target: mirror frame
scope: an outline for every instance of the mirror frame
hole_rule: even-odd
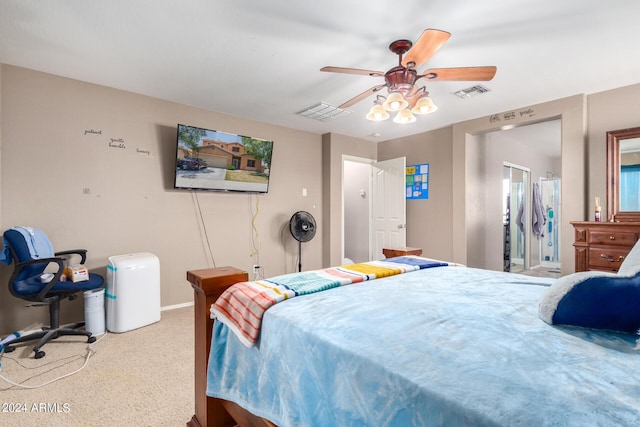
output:
[[[640,222],[640,211],[620,211],[620,191],[619,187],[620,173],[620,141],[622,140],[640,137],[640,127],[630,128],[606,132],[607,140],[607,215],[616,222]]]

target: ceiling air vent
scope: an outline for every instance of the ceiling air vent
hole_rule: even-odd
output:
[[[471,87],[454,92],[454,96],[455,95],[463,99],[471,98],[485,93],[491,90],[482,85],[476,85]]]
[[[303,110],[296,113],[296,114],[312,119],[325,122],[334,119],[339,118],[351,113],[351,111],[343,109],[321,102]]]

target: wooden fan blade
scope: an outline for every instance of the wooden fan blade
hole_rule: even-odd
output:
[[[349,68],[329,66],[326,66],[322,68],[321,67],[320,71],[329,72],[351,74],[364,75],[368,75],[376,77],[380,76],[384,76],[385,73],[380,71]]]
[[[445,31],[433,29],[426,29],[421,35],[404,57],[401,64],[406,67],[409,62],[414,62],[416,67],[418,67],[428,61],[442,45],[447,42],[451,35],[451,34]]]
[[[483,66],[481,67],[468,67],[450,68],[428,69],[423,74],[424,78],[431,81],[487,81],[492,80],[498,69],[494,66]]]
[[[379,85],[371,88],[365,91],[351,99],[340,105],[338,108],[343,109],[345,109],[357,103],[376,92],[386,86],[384,85]]]

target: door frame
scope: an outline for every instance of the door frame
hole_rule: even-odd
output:
[[[366,164],[370,166],[369,175],[368,191],[369,196],[368,201],[368,227],[369,247],[368,251],[369,255],[369,261],[373,261],[373,242],[372,203],[373,199],[372,188],[372,178],[373,169],[378,160],[374,159],[358,157],[351,155],[343,154],[341,162],[341,196],[342,200],[341,207],[341,260],[345,260],[345,204],[344,200],[345,194],[345,162],[347,161]],[[406,198],[405,201],[405,217],[403,222],[406,234]],[[406,156],[405,158],[405,166],[406,164]]]
[[[514,168],[527,173],[526,186],[524,190],[525,200],[524,208],[525,220],[525,225],[523,234],[524,240],[524,246],[523,269],[527,271],[530,267],[531,245],[531,214],[532,198],[531,193],[532,185],[531,168],[506,161],[502,161],[503,169],[506,167],[510,168],[510,175],[509,180],[510,190],[511,190],[513,181],[512,180],[512,173]],[[515,219],[517,213],[513,212],[511,214],[511,220]]]

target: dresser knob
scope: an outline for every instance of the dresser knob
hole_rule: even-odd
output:
[[[609,237],[610,240],[615,240],[615,236],[612,235],[610,236]]]

